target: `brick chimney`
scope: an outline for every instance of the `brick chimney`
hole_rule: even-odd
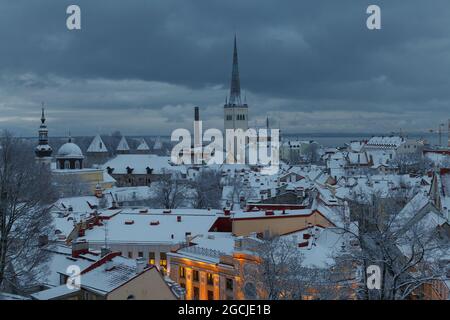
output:
[[[72,243],[72,257],[76,258],[80,255],[89,253],[89,244],[87,241],[83,241],[75,240]]]

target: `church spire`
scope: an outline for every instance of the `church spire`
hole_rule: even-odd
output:
[[[45,120],[44,107],[44,103],[42,103],[41,116],[41,121],[42,125],[44,125],[46,118]]]
[[[48,131],[47,127],[45,123],[46,120],[45,115],[44,103],[42,103],[41,114],[41,125],[40,125],[38,133],[39,133],[38,140],[38,145],[35,149],[36,158],[39,159],[47,158],[51,157],[52,151],[52,149],[48,143]]]
[[[240,83],[239,72],[238,63],[237,42],[236,36],[235,34],[234,41],[233,63],[232,70],[232,74],[230,90],[230,96],[229,103],[232,104],[241,105],[241,92]]]

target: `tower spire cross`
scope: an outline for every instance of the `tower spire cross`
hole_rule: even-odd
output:
[[[230,90],[230,96],[229,103],[232,104],[240,105],[241,103],[241,94],[240,81],[239,72],[238,61],[237,42],[237,38],[235,34],[234,41],[233,63],[232,70],[232,74]]]

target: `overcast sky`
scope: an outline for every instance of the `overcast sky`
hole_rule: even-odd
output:
[[[130,135],[164,135],[179,127],[192,128],[193,106],[198,105],[207,127],[223,128],[223,104],[228,93],[231,71],[233,36],[237,32],[242,91],[247,95],[251,125],[263,124],[266,114],[286,132],[358,132],[425,131],[450,118],[450,0],[371,1],[361,0],[114,0],[0,0],[0,127],[10,129],[21,135],[35,135],[38,125],[41,100],[46,102],[50,135],[65,135],[69,129],[74,135],[107,133],[117,130]],[[366,9],[369,4],[379,4],[382,10],[382,31],[369,31],[366,27]],[[82,31],[66,30],[66,7],[71,4],[80,5],[82,12]]]

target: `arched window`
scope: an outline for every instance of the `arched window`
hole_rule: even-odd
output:
[[[135,300],[135,296],[131,294],[131,296],[130,294],[127,298],[127,300]]]
[[[76,169],[80,169],[80,161],[76,160],[78,161],[75,161],[75,167]]]
[[[65,160],[64,163],[64,169],[70,169],[70,162],[67,160]]]

